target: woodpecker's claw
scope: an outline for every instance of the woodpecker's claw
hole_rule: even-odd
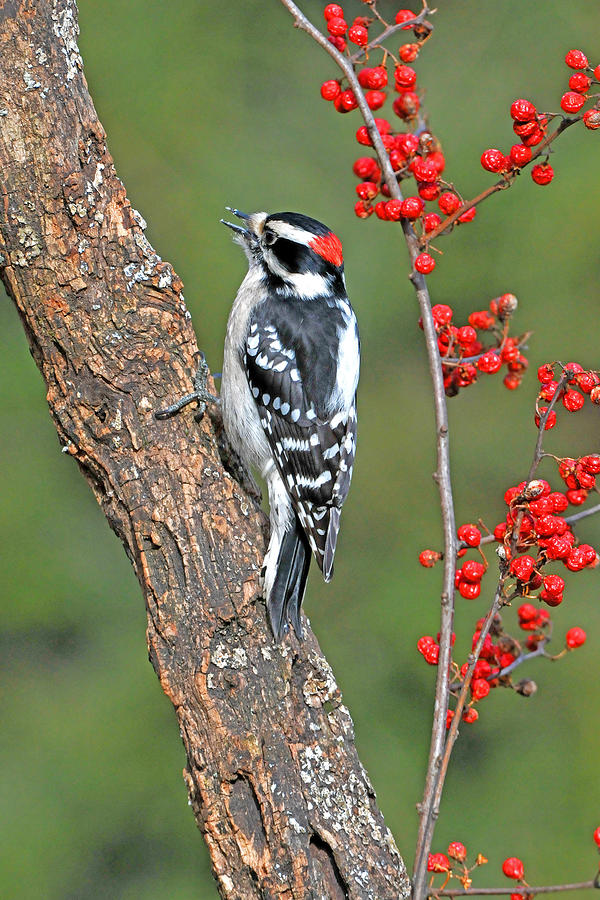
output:
[[[164,420],[170,418],[178,413],[186,406],[195,401],[198,403],[198,407],[194,415],[194,419],[198,422],[201,420],[206,410],[206,405],[208,402],[219,403],[220,399],[209,392],[206,385],[209,372],[209,368],[204,353],[199,350],[200,362],[194,380],[194,391],[182,397],[173,404],[154,413],[154,417],[158,420]]]

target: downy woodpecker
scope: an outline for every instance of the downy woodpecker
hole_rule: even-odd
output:
[[[269,496],[271,536],[263,567],[265,597],[274,635],[280,641],[291,622],[298,636],[302,637],[300,613],[312,550],[326,582],[331,580],[342,505],[350,487],[356,442],[355,398],[359,372],[359,337],[355,316],[346,293],[341,242],[326,226],[307,216],[290,212],[245,214],[231,209],[244,226],[221,221],[233,230],[248,259],[249,267],[230,312],[225,343],[221,394],[223,421],[229,441],[247,466],[257,467],[266,482]]]

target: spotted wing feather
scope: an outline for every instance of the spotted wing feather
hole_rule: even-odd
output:
[[[319,415],[306,390],[306,381],[295,349],[282,343],[277,326],[255,320],[251,322],[246,344],[244,362],[250,388],[258,408],[259,415],[278,468],[314,554],[326,580],[331,578],[340,517],[340,510],[349,490],[356,443],[356,417],[354,404],[347,412],[338,412],[330,416]]]

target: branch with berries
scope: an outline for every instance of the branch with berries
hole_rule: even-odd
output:
[[[478,718],[477,704],[497,686],[508,687],[526,697],[536,692],[535,682],[525,678],[515,684],[512,673],[524,663],[539,658],[557,659],[586,642],[585,632],[576,625],[567,630],[564,648],[552,657],[548,650],[553,628],[549,610],[562,602],[565,579],[545,567],[558,559],[571,573],[598,564],[596,549],[577,541],[570,525],[600,509],[600,504],[565,517],[562,513],[585,502],[600,471],[600,456],[592,454],[577,459],[552,457],[541,449],[544,436],[556,423],[558,401],[569,413],[600,402],[600,374],[576,364],[548,364],[537,371],[541,384],[534,415],[538,436],[527,479],[505,493],[508,516],[492,530],[470,524],[456,528],[452,493],[446,400],[484,376],[505,370],[504,384],[510,391],[520,386],[529,362],[524,355],[531,332],[510,333],[518,301],[510,292],[493,299],[487,309],[474,309],[465,325],[454,325],[452,308],[443,304],[432,305],[425,278],[435,267],[433,240],[474,219],[479,203],[512,186],[527,167],[537,185],[548,185],[555,174],[548,161],[555,142],[564,131],[581,122],[589,130],[600,129],[600,102],[592,87],[600,82],[600,66],[592,67],[581,50],[569,50],[564,61],[574,71],[560,103],[561,112],[542,112],[530,101],[520,97],[509,106],[513,132],[519,139],[507,153],[491,148],[481,154],[481,166],[500,179],[468,201],[448,178],[442,145],[425,118],[414,65],[433,33],[432,11],[424,1],[419,13],[401,8],[390,23],[378,12],[376,0],[362,0],[370,14],[347,22],[341,4],[327,4],[324,9],[324,31],[313,25],[292,0],[282,0],[298,27],[309,34],[332,57],[342,74],[321,84],[321,96],[343,115],[358,110],[364,122],[354,132],[359,145],[372,149],[372,155],[357,158],[352,168],[358,180],[355,215],[399,223],[407,245],[432,380],[438,462],[434,478],[439,488],[444,541],[443,551],[424,550],[419,560],[426,568],[443,561],[440,631],[436,637],[422,636],[417,647],[437,672],[432,733],[413,874],[413,898],[427,896],[426,874],[431,860],[430,850],[445,778],[460,721],[473,722]],[[480,595],[482,579],[490,567],[480,547],[496,541],[500,576],[487,615],[478,618],[466,663],[452,659],[455,592],[472,601]],[[542,459],[554,458],[567,490],[559,491],[535,476]],[[500,611],[518,599],[518,624],[527,637],[516,637],[507,630]],[[395,55],[384,42],[400,31],[412,33]],[[393,121],[373,116],[388,102],[393,83]],[[455,566],[470,548],[480,556]],[[467,873],[463,867],[464,892],[469,889]]]
[[[427,870],[430,874],[428,897],[510,896],[511,900],[532,900],[538,894],[558,893],[570,891],[600,888],[600,865],[595,878],[586,881],[551,885],[535,886],[529,885],[525,878],[525,865],[520,857],[507,857],[502,864],[502,873],[508,878],[514,881],[516,885],[494,888],[472,888],[472,874],[481,866],[488,862],[487,858],[479,852],[470,866],[467,861],[467,848],[461,841],[452,841],[448,846],[446,853],[438,852],[428,854]],[[600,825],[593,833],[593,841],[600,853]],[[461,889],[449,887],[453,879],[462,885]],[[436,885],[436,878],[438,874],[443,876],[441,883]]]

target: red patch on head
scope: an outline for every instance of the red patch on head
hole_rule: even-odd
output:
[[[338,237],[332,232],[328,232],[327,234],[319,236],[310,241],[309,246],[324,259],[336,266],[341,266],[343,262],[342,244]]]

